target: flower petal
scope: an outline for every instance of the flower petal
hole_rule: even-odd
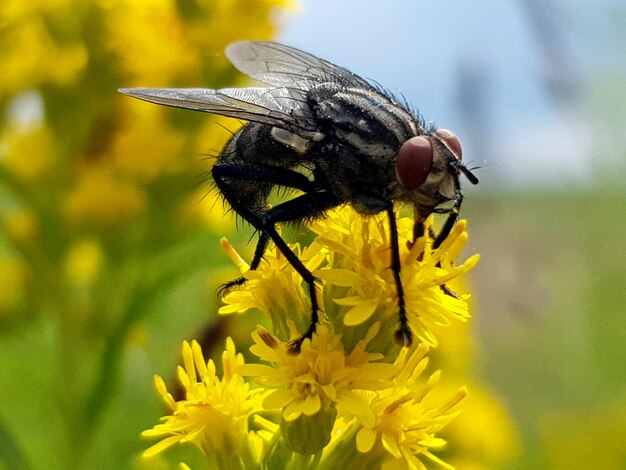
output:
[[[263,408],[269,410],[282,408],[294,400],[295,397],[290,389],[277,389],[272,392],[265,397],[262,402]]]
[[[356,442],[357,450],[362,453],[366,453],[371,450],[375,442],[376,436],[376,432],[372,428],[364,427],[357,432],[356,438]]]
[[[320,397],[316,394],[308,395],[305,399],[302,405],[302,411],[305,415],[310,416],[316,413],[320,410],[321,402]]]
[[[356,305],[346,312],[343,321],[345,326],[353,326],[358,325],[364,322],[369,319],[376,309],[378,305],[378,300],[375,298],[371,299],[367,299]]]

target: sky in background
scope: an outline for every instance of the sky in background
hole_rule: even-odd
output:
[[[394,92],[399,92],[430,121],[455,131],[462,139],[465,159],[483,167],[478,171],[485,183],[480,189],[515,187],[549,187],[590,183],[598,164],[596,152],[607,136],[596,130],[597,118],[593,113],[597,85],[606,79],[619,91],[621,83],[626,83],[626,45],[622,25],[626,24],[626,5],[617,0],[586,1],[532,0],[473,1],[463,0],[392,0],[384,2],[369,0],[300,0],[299,12],[287,18],[280,40],[343,66],[360,75],[375,80]],[[623,158],[626,140],[621,134],[616,139],[607,132],[613,143],[602,153],[607,160]]]

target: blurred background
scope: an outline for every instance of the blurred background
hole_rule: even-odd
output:
[[[154,373],[173,378],[181,339],[203,338],[220,350],[226,334],[247,345],[251,327],[263,319],[254,314],[232,319],[217,318],[216,285],[239,274],[218,246],[224,235],[250,259],[250,228],[240,227],[211,190],[206,174],[226,139],[240,122],[145,104],[117,94],[116,88],[134,86],[241,86],[248,82],[224,59],[223,47],[237,39],[276,39],[318,55],[403,94],[426,119],[456,132],[464,146],[464,159],[482,181],[467,189],[463,215],[469,219],[470,240],[464,256],[481,253],[481,261],[465,287],[473,293],[473,318],[438,360],[455,376],[469,382],[471,394],[459,428],[452,432],[449,460],[462,469],[626,469],[626,240],[626,192],[623,185],[626,163],[626,3],[616,0],[419,1],[243,0],[187,1],[60,0],[28,2],[5,0],[0,4],[0,455],[0,468],[168,468],[177,455],[145,463],[138,456],[147,445],[138,434],[156,423],[163,410],[150,383]]]

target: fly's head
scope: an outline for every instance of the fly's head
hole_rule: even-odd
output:
[[[478,184],[478,179],[464,165],[462,161],[462,149],[459,139],[451,132],[445,129],[438,130],[408,139],[401,147],[396,157],[395,166],[396,177],[403,194],[403,199],[407,199],[417,205],[432,206],[454,199],[460,191],[459,177],[461,173],[473,184]]]

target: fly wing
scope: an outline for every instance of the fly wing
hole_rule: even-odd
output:
[[[249,87],[251,88],[227,88],[218,90],[199,88],[125,88],[118,90],[123,94],[156,104],[216,114],[276,126],[290,131],[308,139],[319,138],[319,133],[313,116],[306,102],[305,91],[298,89]]]
[[[233,65],[239,70],[250,77],[267,84],[284,87],[293,87],[308,90],[314,85],[321,83],[336,82],[348,87],[363,87],[371,89],[371,85],[364,79],[344,68],[338,66],[295,48],[273,42],[255,41],[242,41],[230,44],[226,49],[226,55]]]

